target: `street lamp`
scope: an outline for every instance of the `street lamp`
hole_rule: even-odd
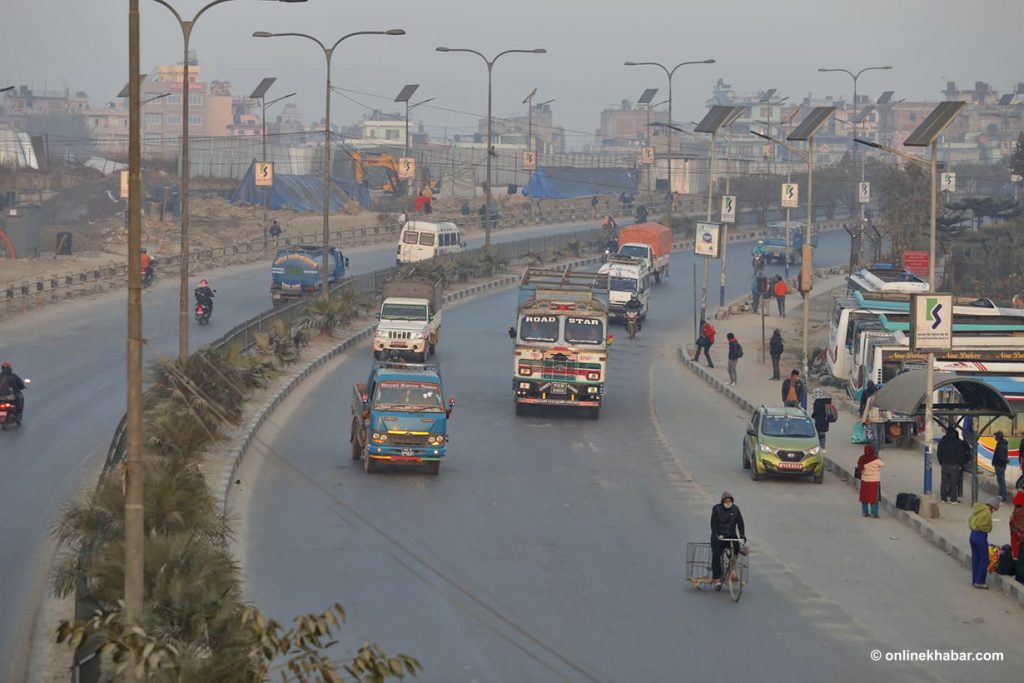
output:
[[[858,121],[856,116],[857,106],[857,83],[860,76],[867,71],[880,70],[891,70],[892,66],[877,66],[864,68],[856,72],[841,68],[819,68],[818,72],[841,72],[850,76],[853,81],[853,137],[857,139],[857,125]],[[853,273],[857,266],[861,249],[861,239],[866,221],[865,214],[866,207],[864,203],[859,203],[860,213],[860,219],[858,228],[855,233],[851,234],[851,251],[849,267],[849,274]],[[863,157],[858,158],[860,169],[860,181],[865,182],[865,171]],[[856,148],[854,144],[852,152],[856,155]]]
[[[668,79],[669,90],[668,95],[668,123],[672,124],[672,91],[673,77],[676,70],[683,66],[697,64],[711,64],[716,63],[716,59],[708,59],[704,60],[690,61],[681,62],[670,69],[661,63],[655,62],[640,62],[628,61],[624,62],[624,66],[655,66],[661,68],[665,73]],[[667,149],[666,153],[667,161],[668,185],[670,195],[674,197],[672,169],[672,138],[671,133],[667,133]],[[673,202],[671,202],[669,208],[670,215],[673,211]]]
[[[331,59],[337,46],[350,37],[361,35],[390,35],[394,36],[405,35],[405,31],[401,29],[391,29],[383,31],[360,31],[347,34],[338,39],[331,47],[327,47],[322,41],[308,34],[295,32],[277,33],[258,31],[253,33],[253,37],[262,38],[289,37],[299,37],[312,41],[322,49],[326,64],[325,113],[323,185],[323,223],[322,250],[321,299],[329,299],[329,199],[331,164],[330,117],[331,91]]]
[[[788,141],[807,141],[807,150],[799,150],[770,136],[751,130],[752,134],[782,147],[806,159],[808,174],[806,225],[801,257],[800,291],[804,294],[804,303],[802,307],[802,369],[805,379],[808,375],[809,305],[805,297],[810,293],[812,266],[812,249],[811,245],[813,220],[813,160],[814,154],[813,139],[815,134],[834,112],[836,107],[815,107],[787,137]]]
[[[538,89],[534,88],[528,96],[523,100],[523,104],[528,104],[528,138],[527,149],[532,152],[535,151],[534,139],[532,133],[532,115],[534,111],[555,101],[554,98],[536,104],[532,103]]]
[[[487,137],[486,142],[486,179],[485,192],[487,208],[487,212],[491,212],[492,196],[491,180],[493,147],[492,142],[492,73],[495,62],[504,55],[512,53],[545,54],[547,50],[543,48],[529,49],[511,49],[500,52],[489,60],[481,52],[470,49],[439,46],[435,51],[444,53],[453,52],[462,52],[474,54],[483,59],[487,67],[488,77]],[[485,248],[489,247],[491,242],[491,218],[489,214],[485,224]]]
[[[936,262],[937,184],[937,139],[958,115],[967,103],[959,101],[948,101],[938,105],[933,111],[904,142],[905,146],[930,147],[930,159],[925,159],[873,142],[854,138],[854,142],[891,153],[929,170],[930,176],[929,270],[928,279],[930,291],[936,292],[935,271]],[[924,473],[923,492],[930,502],[928,514],[932,516],[937,509],[932,488],[931,448],[934,440],[933,418],[934,414],[934,354],[930,349],[927,354],[926,377]],[[978,487],[975,463],[972,485],[972,504],[977,502]]]
[[[183,19],[180,13],[166,0],[152,0],[170,11],[178,23],[183,36],[182,109],[181,172],[180,191],[181,217],[180,252],[179,321],[179,360],[184,363],[189,353],[188,338],[188,313],[189,303],[188,296],[189,282],[189,186],[190,168],[189,145],[189,122],[190,88],[189,73],[190,59],[189,55],[191,34],[196,23],[205,12],[215,6],[233,0],[214,0],[205,5],[189,20]],[[284,3],[299,3],[307,0],[275,0]]]

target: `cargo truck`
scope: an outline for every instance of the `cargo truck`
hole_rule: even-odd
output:
[[[298,299],[310,294],[319,292],[322,286],[321,270],[323,250],[320,245],[289,245],[278,250],[271,265],[271,294],[273,306],[291,299]],[[343,278],[348,262],[339,248],[329,247],[329,262],[328,285],[339,281]]]
[[[568,406],[586,410],[590,419],[598,419],[604,396],[607,370],[607,351],[612,339],[608,334],[608,276],[580,271],[527,268],[520,283],[515,326],[507,329],[513,341],[513,394],[517,415],[522,415],[528,405]]]
[[[618,256],[645,259],[650,274],[654,276],[656,282],[660,282],[663,277],[668,275],[673,242],[671,229],[658,223],[650,222],[627,226],[620,229],[618,241]]]

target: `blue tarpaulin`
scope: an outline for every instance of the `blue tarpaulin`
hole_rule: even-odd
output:
[[[230,202],[262,206],[264,202],[264,190],[267,191],[266,203],[270,209],[288,208],[302,212],[312,212],[321,211],[323,206],[323,177],[318,175],[300,175],[274,174],[274,184],[272,188],[256,187],[255,182],[255,165],[253,162],[248,169],[239,186],[230,198]],[[361,206],[367,207],[371,204],[368,191],[354,182],[332,178],[329,197],[330,211],[337,211],[354,198],[358,200]]]
[[[527,184],[522,190],[523,195],[539,198],[567,198],[628,192],[636,192],[638,188],[637,175],[633,170],[617,168],[542,167],[533,172]]]

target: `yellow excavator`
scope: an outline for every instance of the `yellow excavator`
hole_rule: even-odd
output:
[[[352,151],[351,156],[353,163],[355,181],[360,184],[364,184],[370,189],[381,189],[385,194],[402,195],[406,193],[407,181],[399,179],[399,158],[384,152],[366,152]],[[427,183],[434,193],[438,192],[440,184],[438,179],[428,178]]]

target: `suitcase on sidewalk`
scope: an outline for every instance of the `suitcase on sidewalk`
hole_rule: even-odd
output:
[[[903,492],[904,493],[898,493],[896,499],[896,508],[917,514],[920,512],[920,498],[916,494]]]

